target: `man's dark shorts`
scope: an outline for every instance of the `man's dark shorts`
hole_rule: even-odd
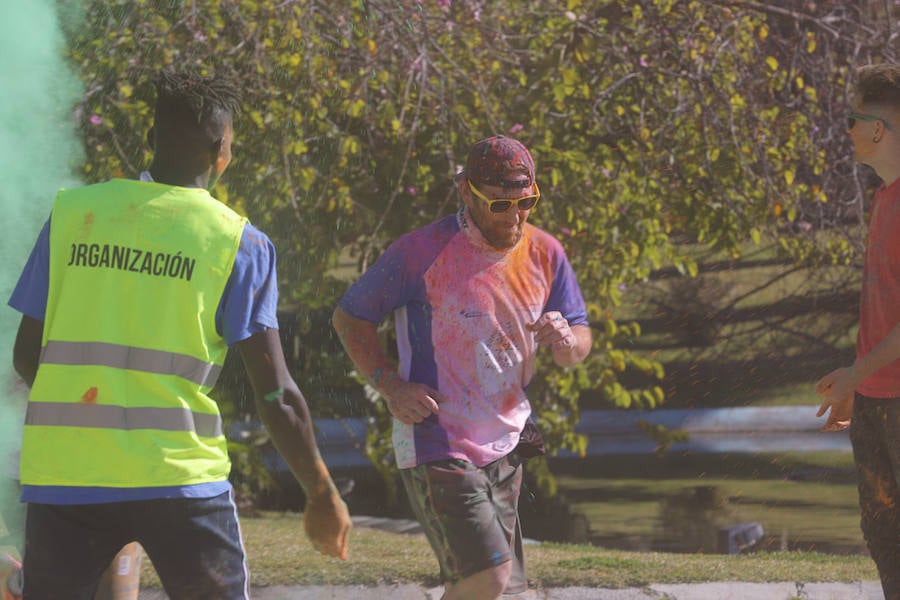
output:
[[[451,583],[512,560],[512,573],[504,593],[511,594],[523,592],[527,587],[524,572],[521,529],[518,518],[517,506],[522,480],[522,460],[515,452],[480,469],[466,460],[452,459],[433,462],[400,471],[413,510],[423,529],[439,561],[442,580]]]
[[[147,553],[164,586],[167,596],[173,600],[194,600],[205,598],[244,600],[248,597],[249,576],[235,506],[230,491],[211,498],[169,499],[78,505],[28,504],[25,529],[24,574],[24,598],[71,600],[91,600],[100,577],[121,548],[132,541],[138,541]]]

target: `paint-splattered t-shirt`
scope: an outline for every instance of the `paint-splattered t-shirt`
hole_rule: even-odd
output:
[[[532,376],[537,345],[529,328],[543,312],[558,311],[573,325],[587,324],[586,308],[578,282],[558,239],[527,223],[521,240],[511,250],[499,251],[486,243],[465,209],[455,214],[404,236],[391,245],[380,258],[343,296],[339,306],[352,317],[378,323],[393,312],[398,341],[399,373],[404,380],[426,384],[441,392],[440,412],[413,426],[393,419],[393,444],[398,465],[401,469],[440,459],[461,458],[481,467],[513,451],[532,409],[524,391]]]
[[[874,197],[869,228],[861,292],[860,323],[857,344],[857,357],[861,358],[870,352],[900,321],[900,179],[890,185],[880,187]],[[876,371],[858,386],[857,391],[866,396],[878,398],[900,398],[900,359]]]

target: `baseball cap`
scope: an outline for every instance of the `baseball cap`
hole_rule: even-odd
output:
[[[519,141],[502,135],[498,135],[477,141],[469,152],[465,168],[458,176],[467,178],[477,185],[489,185],[503,187],[524,187],[534,183],[535,173],[534,161],[528,149]]]

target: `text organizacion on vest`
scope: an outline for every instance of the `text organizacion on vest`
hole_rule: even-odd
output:
[[[181,251],[175,254],[147,251],[135,248],[106,244],[96,244],[72,243],[71,252],[67,266],[105,267],[157,276],[167,276],[173,278],[179,278],[190,281],[196,264],[196,259],[181,256]]]

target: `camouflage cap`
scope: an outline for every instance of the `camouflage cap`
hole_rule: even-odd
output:
[[[510,188],[526,187],[534,183],[535,175],[534,161],[528,149],[520,141],[500,135],[478,141],[470,150],[464,171],[458,175],[467,178],[477,185],[489,185]]]

